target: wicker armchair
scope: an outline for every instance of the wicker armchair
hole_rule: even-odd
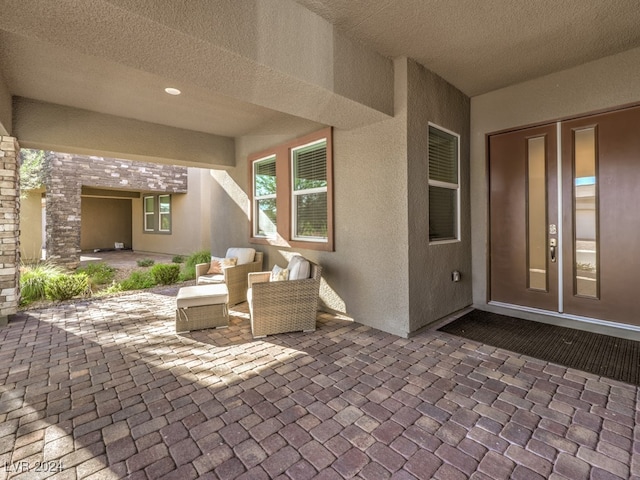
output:
[[[249,289],[248,297],[250,312],[252,333],[254,337],[262,337],[273,334],[297,331],[315,331],[319,297],[319,292],[322,268],[310,261],[310,278],[301,280],[269,281],[271,272],[249,273]]]
[[[224,274],[219,276],[218,283],[226,283],[229,294],[229,299],[228,304],[232,306],[247,300],[248,274],[252,272],[259,272],[262,270],[263,256],[263,252],[256,251],[253,262],[243,264],[223,269]],[[210,263],[196,264],[196,285],[210,283],[211,281],[204,282],[200,277],[204,277],[210,267]]]

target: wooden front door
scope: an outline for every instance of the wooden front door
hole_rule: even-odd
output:
[[[490,226],[490,300],[497,302],[640,326],[639,280],[640,262],[640,106],[548,125],[489,136]],[[560,143],[561,159],[556,158]]]
[[[491,300],[500,302],[547,310],[556,310],[558,303],[558,267],[557,244],[552,253],[550,243],[557,242],[557,230],[557,145],[555,124],[491,136],[489,140],[490,158],[490,230],[491,234],[490,257],[490,284]]]

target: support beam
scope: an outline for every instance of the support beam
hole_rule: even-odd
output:
[[[0,70],[0,135],[12,135],[12,100],[11,95]]]
[[[47,103],[20,97],[14,97],[14,131],[24,148],[31,148],[86,155],[93,155],[168,164],[206,168],[225,168],[235,166],[235,147],[233,138],[175,128],[69,107]]]
[[[109,65],[116,64],[159,77],[180,85],[190,85],[234,99],[341,129],[351,129],[389,119],[393,114],[393,65],[391,60],[339,33],[332,24],[292,0],[190,1],[188,7],[176,9],[175,0],[93,0],[80,8],[75,0],[5,0],[0,18],[0,29],[20,36],[24,36],[102,61],[104,72],[110,72]]]

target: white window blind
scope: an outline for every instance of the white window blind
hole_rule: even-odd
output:
[[[327,182],[327,141],[325,139],[292,150],[293,174],[293,224],[293,237],[296,239],[314,241],[326,241],[328,237]]]
[[[429,199],[429,240],[433,242],[459,239],[459,136],[434,126],[429,125],[429,145],[428,149],[429,163],[428,195]]]

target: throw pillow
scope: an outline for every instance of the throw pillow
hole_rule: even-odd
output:
[[[305,279],[309,278],[310,272],[310,265],[308,260],[299,255],[294,255],[291,259],[287,267],[289,271],[289,280],[298,280]]]
[[[253,262],[254,260],[256,251],[252,248],[229,248],[225,255],[226,258],[237,257],[237,265],[241,265]]]
[[[277,265],[275,265],[271,273],[270,277],[270,281],[284,281],[288,280],[289,274],[289,270],[285,268],[284,269]]]
[[[235,266],[237,262],[237,258],[233,257],[229,258],[221,258],[211,256],[211,262],[210,267],[207,273],[208,275],[217,274],[222,274],[224,269],[230,267]]]

